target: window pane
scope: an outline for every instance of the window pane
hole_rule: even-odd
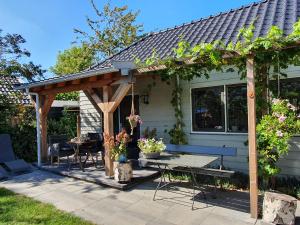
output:
[[[288,79],[281,79],[279,85],[280,83],[280,98],[287,99],[289,100],[291,104],[292,104],[296,107],[298,115],[300,112],[300,78],[290,78]],[[270,89],[274,96],[277,96],[278,94],[278,82],[277,80],[274,80],[270,81]]]
[[[219,86],[217,87],[204,88],[192,89],[192,127],[193,131],[202,131],[221,132],[225,131],[224,100],[224,86]]]
[[[242,84],[242,85],[227,86],[227,120],[228,121],[227,130],[229,132],[247,132],[248,127],[247,116],[247,89],[246,85]]]

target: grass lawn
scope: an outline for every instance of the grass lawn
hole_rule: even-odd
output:
[[[31,224],[64,225],[92,225],[92,223],[85,221],[80,218],[73,215],[69,213],[64,212],[57,209],[53,206],[49,204],[42,203],[38,201],[32,199],[15,193],[3,188],[0,188],[0,225],[14,225],[21,224],[27,225]]]

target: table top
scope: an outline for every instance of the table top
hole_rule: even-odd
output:
[[[140,161],[143,161],[148,163],[164,165],[176,166],[183,167],[202,168],[215,161],[219,158],[215,156],[198,155],[180,154],[176,154],[162,153],[160,157],[157,159],[153,159],[139,158]]]
[[[93,143],[97,141],[95,140],[87,140],[83,141],[79,140],[72,140],[74,141],[71,140],[66,143],[71,144],[77,144],[78,145],[88,143]]]

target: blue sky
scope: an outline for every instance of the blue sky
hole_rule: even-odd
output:
[[[88,0],[0,0],[0,28],[5,33],[20,33],[27,41],[25,47],[32,53],[31,60],[37,64],[41,64],[46,70],[55,63],[58,51],[66,49],[70,47],[76,36],[73,32],[74,27],[88,30],[85,21],[86,14],[93,18],[94,14]],[[138,23],[144,24],[144,32],[155,31],[212,15],[253,2],[253,0],[127,0],[121,1],[113,0],[111,4],[122,5],[127,4],[131,10],[140,10],[140,14],[138,18]],[[105,2],[104,0],[94,0],[101,8]],[[46,76],[51,76],[48,71]]]

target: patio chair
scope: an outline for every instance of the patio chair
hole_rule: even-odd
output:
[[[8,177],[8,174],[6,170],[1,166],[0,167],[0,180],[2,180]]]
[[[9,172],[16,173],[26,172],[31,170],[32,169],[31,165],[26,162],[22,159],[17,159],[17,158],[14,153],[10,136],[9,134],[0,134],[0,164],[2,164]]]
[[[51,165],[53,165],[53,158],[56,157],[57,157],[57,161],[59,166],[60,164],[60,158],[65,157],[67,157],[67,161],[68,165],[70,162],[68,157],[74,154],[74,150],[72,146],[71,146],[67,143],[68,139],[66,135],[50,135],[48,138],[48,142],[49,146],[48,150],[50,157]]]
[[[89,136],[90,140],[96,140],[96,141],[90,150],[91,156],[96,158],[96,164],[98,160],[98,153],[101,152],[101,156],[103,164],[104,164],[104,154],[103,139],[103,135],[99,133],[88,133],[88,138]]]

